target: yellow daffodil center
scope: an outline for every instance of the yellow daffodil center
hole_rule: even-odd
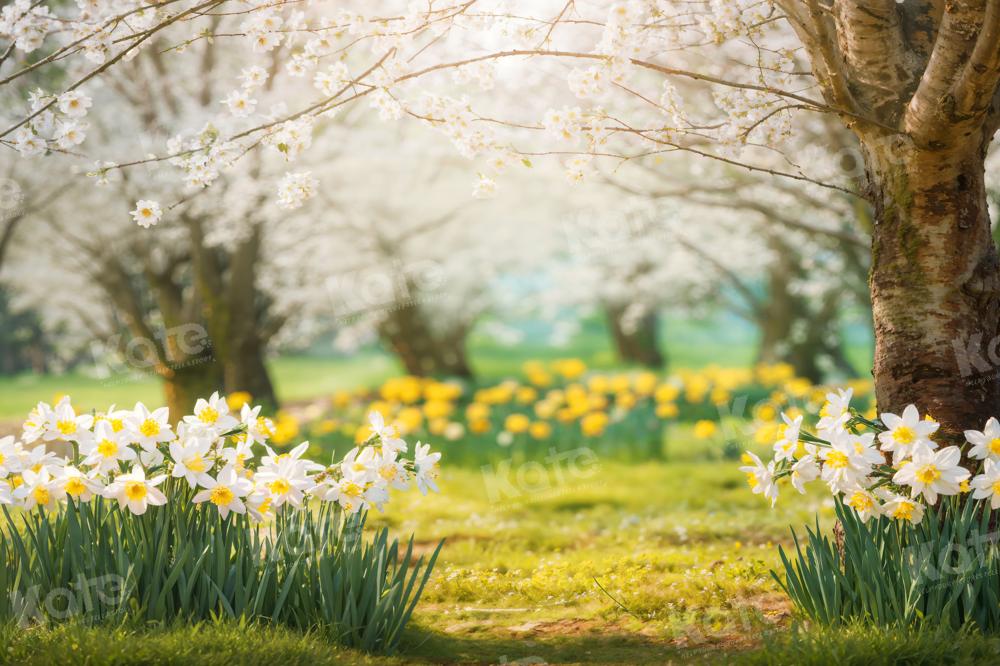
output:
[[[216,422],[219,417],[219,412],[215,409],[209,406],[202,409],[198,414],[198,419],[204,423],[211,424]]]
[[[892,514],[894,519],[901,519],[909,521],[913,519],[914,506],[912,503],[903,501],[899,504]]]
[[[119,450],[118,446],[114,441],[104,439],[97,445],[97,451],[103,458],[111,458],[116,456]]]
[[[826,460],[827,465],[836,469],[847,467],[849,462],[848,455],[841,451],[835,450],[829,453]]]
[[[747,472],[746,475],[748,485],[752,489],[756,488],[759,484],[757,477],[753,472]]]
[[[363,491],[361,487],[357,484],[353,482],[348,482],[343,486],[342,490],[343,494],[353,497],[357,497],[361,495]]]
[[[867,494],[860,491],[855,491],[848,501],[849,505],[858,511],[863,511],[870,510],[874,505],[872,498]]]
[[[136,481],[126,483],[125,488],[125,496],[131,501],[140,501],[144,499],[148,493],[145,483]]]
[[[911,444],[915,441],[916,436],[913,430],[906,426],[900,426],[893,431],[893,438],[896,443],[906,445]]]
[[[195,456],[184,460],[184,466],[189,470],[196,473],[203,473],[207,468],[207,464],[201,455],[197,455]]]
[[[62,420],[57,422],[56,426],[60,433],[64,435],[70,435],[74,434],[77,430],[77,423],[73,420]]]
[[[47,505],[51,500],[51,496],[49,490],[41,486],[37,486],[32,493],[33,498],[38,505]]]
[[[212,489],[210,496],[210,501],[217,506],[228,506],[234,499],[234,493],[228,487],[219,485]]]
[[[160,425],[155,419],[145,419],[139,429],[141,434],[146,437],[152,437],[158,435],[160,432]]]
[[[1000,438],[994,438],[990,440],[988,447],[991,453],[995,455],[1000,455]]]
[[[395,479],[397,475],[397,470],[395,465],[387,465],[380,468],[379,473],[382,478],[388,481],[391,481]]]
[[[72,477],[65,483],[65,490],[67,494],[74,497],[78,497],[84,493],[87,488],[81,479],[77,477]]]
[[[5,456],[1,453],[0,454],[0,466],[2,466],[4,464],[5,460]]]
[[[992,484],[992,489],[994,494],[1000,494],[1000,479]]]
[[[291,490],[291,487],[287,480],[283,479],[277,479],[268,485],[268,489],[275,495],[283,495],[287,493]]]
[[[23,485],[23,478],[19,475],[14,475],[10,477],[9,481],[12,489],[15,489]]]
[[[929,484],[932,483],[941,477],[941,472],[934,464],[929,464],[923,466],[915,472],[915,478],[919,481],[925,484]]]
[[[116,433],[121,432],[124,428],[124,424],[123,420],[119,418],[111,419],[109,421],[111,425],[112,429]]]

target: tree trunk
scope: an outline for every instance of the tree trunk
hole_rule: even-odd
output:
[[[873,236],[873,263],[871,285],[876,346],[874,372],[878,410],[898,413],[911,402],[942,424],[942,437],[960,441],[963,429],[982,428],[988,417],[1000,414],[1000,382],[998,376],[997,334],[1000,329],[998,254],[991,236],[984,177],[984,158],[989,139],[985,132],[958,138],[959,144],[940,149],[917,147],[904,135],[863,142],[869,187],[877,221]]]
[[[192,413],[197,399],[208,397],[215,391],[223,391],[223,367],[213,358],[206,357],[196,359],[161,372],[164,382],[164,392],[172,423],[176,423],[185,415]]]
[[[378,327],[379,334],[384,343],[393,351],[408,374],[424,377],[452,377],[472,380],[473,374],[467,359],[466,348],[467,329],[463,326],[458,326],[444,334],[436,333],[428,323],[418,303],[411,302],[396,308],[387,314]]]
[[[662,369],[666,363],[665,357],[658,347],[658,317],[655,311],[647,312],[633,324],[623,321],[627,308],[617,305],[606,305],[606,317],[614,345],[620,360],[625,363],[639,365],[655,369]]]
[[[270,412],[276,409],[278,405],[274,388],[265,360],[264,353],[255,334],[230,341],[229,355],[224,364],[225,389],[228,394],[240,391],[248,392],[252,396],[254,405],[262,405],[266,411]]]

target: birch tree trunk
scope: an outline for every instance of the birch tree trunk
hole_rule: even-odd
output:
[[[906,0],[777,0],[805,47],[824,98],[860,140],[866,167],[864,192],[874,207],[873,264],[870,281],[876,344],[874,374],[879,410],[897,412],[912,401],[942,423],[942,439],[960,440],[963,429],[981,428],[988,417],[1000,415],[1000,387],[996,337],[1000,327],[1000,280],[996,248],[991,237],[984,178],[984,158],[1000,121],[1000,0]]]

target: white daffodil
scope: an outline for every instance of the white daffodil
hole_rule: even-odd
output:
[[[807,455],[794,463],[792,467],[791,478],[791,483],[796,490],[804,495],[805,492],[805,484],[819,478],[821,471],[816,459],[811,455]]]
[[[241,422],[229,414],[229,408],[226,399],[216,392],[208,399],[198,399],[195,406],[193,415],[185,416],[183,422],[190,424],[204,426],[213,429],[218,436],[234,429]]]
[[[247,514],[256,522],[265,522],[274,516],[273,506],[270,492],[266,488],[256,487],[246,498],[244,502],[247,510]]]
[[[174,478],[184,478],[192,489],[200,485],[206,488],[211,481],[209,473],[214,464],[209,455],[213,445],[213,440],[196,437],[188,437],[183,440],[176,440],[170,443],[169,452],[174,464],[171,474]]]
[[[817,431],[823,439],[829,440],[843,431],[845,425],[850,417],[849,409],[854,390],[849,388],[826,394],[826,401],[820,411],[820,418],[817,424]]]
[[[868,521],[869,519],[882,513],[882,508],[877,498],[870,492],[859,487],[844,493],[844,503],[854,509],[862,519],[864,521]]]
[[[253,489],[253,482],[248,479],[239,477],[232,468],[226,468],[220,472],[216,479],[209,479],[203,490],[194,496],[193,501],[197,503],[211,502],[217,509],[221,517],[225,518],[232,512],[242,514],[246,512],[246,507],[242,498],[246,497]]]
[[[965,439],[973,445],[969,452],[970,456],[979,459],[989,459],[1000,462],[1000,423],[995,417],[989,417],[983,431],[968,430],[964,431]]]
[[[439,470],[438,463],[441,457],[439,452],[431,453],[429,445],[418,441],[415,446],[414,460],[415,470],[415,479],[418,489],[422,494],[426,495],[429,491],[440,492],[435,480],[439,475]]]
[[[374,482],[380,478],[376,464],[378,455],[377,451],[372,447],[356,448],[347,453],[340,465],[343,477],[355,481],[363,486]]]
[[[136,404],[135,409],[126,416],[125,423],[127,431],[134,442],[140,445],[145,451],[149,452],[156,449],[157,444],[173,440],[174,436],[169,420],[169,410],[165,406],[150,412],[142,402]]]
[[[148,506],[160,506],[166,503],[167,499],[163,493],[156,487],[166,479],[166,475],[160,475],[146,480],[145,471],[141,466],[135,465],[131,472],[119,475],[102,493],[105,498],[117,500],[121,509],[128,508],[134,515],[142,515],[146,513]]]
[[[985,462],[983,472],[972,479],[970,485],[973,490],[973,498],[978,499],[990,498],[990,505],[993,510],[1000,508],[1000,463],[997,463],[993,458],[988,458]]]
[[[65,496],[62,486],[53,478],[48,469],[43,469],[38,472],[27,470],[21,475],[22,483],[13,492],[13,497],[20,501],[25,509],[30,511],[37,506],[54,511]]]
[[[13,436],[0,438],[0,478],[6,477],[10,474],[20,472],[22,468],[22,457],[23,451]]]
[[[276,508],[286,503],[298,508],[302,506],[305,491],[314,485],[313,481],[308,477],[305,469],[295,459],[286,459],[260,467],[255,476],[255,481],[268,489],[272,500],[272,505]]]
[[[51,422],[52,410],[50,406],[43,402],[39,402],[35,408],[33,408],[23,425],[22,432],[22,439],[24,443],[30,444],[42,438],[48,429]]]
[[[338,481],[330,481],[312,489],[312,493],[324,501],[337,502],[346,512],[351,514],[356,513],[366,506],[365,495],[365,488],[353,480],[345,478]]]
[[[114,431],[114,426],[108,420],[102,420],[97,422],[94,432],[95,436],[93,442],[83,451],[84,457],[83,464],[94,467],[99,472],[105,474],[111,471],[120,469],[120,462],[130,463],[137,459],[136,452],[123,442],[122,433]]]
[[[398,454],[393,451],[379,455],[374,462],[374,466],[380,479],[393,489],[403,491],[408,490],[409,486],[410,476],[403,462],[397,459]]]
[[[960,465],[961,453],[957,446],[951,446],[937,451],[928,449],[918,448],[910,461],[897,471],[893,478],[894,483],[911,486],[911,497],[924,496],[928,504],[935,504],[939,495],[955,495],[959,493],[961,482],[969,478],[970,472]]]
[[[85,502],[100,494],[104,487],[92,474],[86,474],[73,466],[66,466],[60,470],[54,481],[61,486],[61,491],[64,495],[79,501]]]
[[[37,473],[45,470],[52,474],[63,464],[63,460],[57,457],[55,453],[47,451],[44,445],[40,445],[26,451],[22,451],[21,456],[20,465],[22,470]]]
[[[246,426],[247,430],[246,434],[256,443],[263,444],[274,434],[274,424],[270,419],[260,416],[261,406],[251,407],[245,403],[241,409],[240,422]]]
[[[14,498],[12,494],[10,485],[6,479],[0,479],[0,505],[8,505],[13,504]]]
[[[284,460],[293,460],[307,473],[324,469],[323,466],[309,460],[302,458],[310,446],[309,441],[305,441],[287,453],[277,454],[269,447],[265,445],[268,455],[261,458],[261,466],[264,467],[277,464]]]
[[[221,457],[228,467],[232,467],[238,473],[243,473],[246,468],[246,463],[255,457],[253,449],[254,440],[249,437],[241,437],[234,447],[226,447],[221,450]]]
[[[822,447],[819,454],[823,461],[823,466],[821,476],[833,492],[845,492],[850,489],[861,485],[871,472],[873,463],[871,455],[858,437],[843,433],[832,439],[830,447]]]
[[[774,443],[775,461],[792,460],[798,448],[800,432],[803,418],[801,415],[793,419],[789,419],[783,412],[781,416],[785,423],[778,426],[778,440]]]
[[[407,450],[407,445],[405,441],[398,437],[398,432],[394,426],[386,424],[383,415],[377,411],[372,411],[369,415],[369,425],[373,435],[377,436],[382,447],[383,451],[390,451],[403,452]]]
[[[938,430],[940,424],[931,420],[921,420],[917,408],[911,404],[904,409],[902,417],[891,413],[883,413],[880,418],[888,430],[878,435],[882,451],[891,451],[893,455],[893,463],[897,464],[901,461],[915,454],[915,452],[922,449],[931,450],[937,448],[937,444],[930,440],[930,435]]]
[[[44,441],[60,440],[77,443],[84,447],[94,438],[89,429],[93,426],[93,417],[86,414],[77,416],[68,397],[64,397],[54,408],[49,419],[48,427],[43,435]]]
[[[771,500],[771,506],[775,505],[778,495],[777,483],[774,478],[774,461],[770,462],[765,466],[757,455],[747,450],[746,454],[754,461],[752,465],[742,466],[738,469],[746,474],[748,484],[754,494],[761,494],[766,498]]]
[[[919,524],[924,516],[925,508],[922,504],[917,501],[901,495],[889,494],[886,502],[882,505],[881,509],[882,515],[898,520],[902,520],[910,522],[913,524]]]

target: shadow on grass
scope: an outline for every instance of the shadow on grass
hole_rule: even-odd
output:
[[[472,627],[462,633],[448,634],[413,626],[408,630],[398,653],[399,657],[443,664],[562,664],[570,663],[593,664],[661,664],[673,661],[691,661],[710,653],[718,655],[717,648],[707,647],[684,647],[673,644],[663,638],[649,637],[634,633],[611,632],[607,626],[596,628],[586,633],[528,633],[523,637],[502,634]]]

